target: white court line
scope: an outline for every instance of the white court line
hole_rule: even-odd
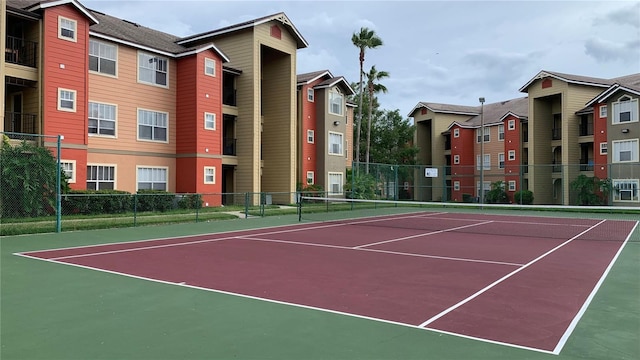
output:
[[[271,303],[334,314],[367,320],[390,324],[419,330],[426,331],[480,341],[482,342],[537,352],[551,354],[548,350],[529,347],[486,339],[434,329],[414,325],[400,322],[340,311],[301,304],[277,300],[244,294],[192,285],[182,282],[173,282],[140,276],[109,270],[71,263],[35,257],[24,254],[16,253],[15,255],[35,260],[45,261],[56,264],[64,265],[86,269],[142,280],[169,285],[177,286],[215,293]]]
[[[509,278],[532,265],[552,253],[584,234],[606,221],[607,220],[601,220],[601,221],[564,242],[543,254],[521,267],[497,280],[463,300],[443,311],[420,324],[421,327],[425,327],[442,317],[446,315],[479,296]]]
[[[522,221],[502,220],[491,220],[492,222],[497,223],[517,224],[528,225],[554,226],[560,226],[583,227],[589,227],[593,225],[581,224],[565,224],[557,223],[535,222]],[[443,217],[433,216],[432,219],[446,220],[469,221],[487,221],[487,219],[473,219],[463,218],[447,217]],[[490,215],[493,216],[500,216],[498,215]],[[505,215],[508,216],[513,216],[511,215]]]
[[[619,249],[604,272],[585,302],[568,327],[553,351],[554,354],[559,355],[559,354],[582,317],[598,291],[614,264],[638,226],[640,222],[636,222],[636,223]]]
[[[353,248],[358,249],[373,246],[387,243],[400,241],[409,239],[423,236],[427,236],[457,230],[470,227],[487,224],[493,221],[485,221],[481,223],[465,225],[457,227],[441,230],[425,233],[398,238],[362,245]]]
[[[436,259],[445,260],[468,262],[482,263],[503,265],[516,266],[523,266],[524,264],[477,259],[454,257],[439,256],[433,255],[411,253],[373,249],[341,246],[337,245],[323,244],[300,242],[296,241],[282,240],[250,237],[250,236],[238,236],[235,238],[244,240],[257,241],[272,242],[308,246],[332,248],[344,250],[366,251],[371,252],[375,252],[387,254],[415,257]]]

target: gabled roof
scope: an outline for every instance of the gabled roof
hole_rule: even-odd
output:
[[[340,86],[344,90],[347,95],[354,95],[355,91],[351,87],[344,77],[340,76],[336,77],[324,80],[324,81],[314,86],[314,89],[329,88],[329,87]]]
[[[177,57],[182,57],[191,55],[199,53],[208,50],[212,50],[218,54],[222,58],[224,62],[228,62],[230,61],[228,57],[220,50],[213,44],[205,44],[205,45],[186,51],[183,52],[178,54]]]
[[[297,75],[297,85],[305,85],[315,81],[321,78],[333,78],[333,76],[329,70],[322,70],[318,71],[300,74]]]
[[[91,24],[95,24],[99,22],[90,11],[77,0],[7,0],[7,6],[17,9],[23,10],[29,12],[34,12],[41,9],[44,9],[67,4],[72,5],[82,13],[89,19]]]
[[[238,31],[249,28],[255,27],[271,21],[277,21],[283,24],[287,30],[291,33],[296,41],[298,49],[305,48],[309,45],[292,23],[284,12],[274,14],[256,19],[210,31],[182,38],[176,44],[183,45],[193,42],[215,37],[221,35]]]
[[[487,126],[502,124],[506,116],[510,113],[519,118],[526,118],[528,115],[528,97],[522,97],[520,98],[512,99],[500,102],[487,104],[484,105],[483,109],[482,120],[480,114],[471,118],[466,122],[467,126],[477,127],[481,126],[482,121]]]
[[[454,114],[467,115],[474,116],[479,114],[480,108],[479,106],[467,106],[448,104],[435,103],[419,102],[410,112],[407,116],[412,117],[412,115],[417,109],[422,108],[426,108],[431,111],[435,113],[443,113]]]
[[[619,91],[623,91],[634,94],[640,96],[640,86],[628,85],[620,85],[622,84],[614,84],[594,98],[587,103],[587,107],[590,107],[595,104],[607,101],[609,98]]]
[[[568,83],[582,85],[586,85],[600,87],[606,87],[612,84],[614,82],[612,80],[600,78],[561,73],[542,70],[535,76],[531,79],[523,86],[518,90],[521,92],[526,92],[528,88],[534,81],[545,78],[549,77],[557,79]]]

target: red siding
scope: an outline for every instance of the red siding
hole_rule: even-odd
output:
[[[454,124],[451,130],[451,148],[452,170],[451,175],[452,184],[457,181],[460,182],[460,191],[452,190],[452,201],[463,201],[463,194],[469,194],[471,195],[475,193],[475,179],[474,175],[475,167],[475,155],[473,151],[475,138],[475,129],[462,128]],[[454,164],[454,159],[457,154],[460,158],[460,164]],[[459,130],[459,137],[452,136],[456,128]]]
[[[314,171],[314,184],[323,181],[317,178],[324,175],[318,173],[317,166],[317,140],[318,136],[316,122],[316,106],[317,102],[311,102],[308,100],[307,91],[318,83],[324,79],[320,79],[313,83],[302,86],[301,92],[302,100],[302,107],[301,111],[302,121],[302,137],[301,156],[302,162],[300,178],[303,185],[306,185],[306,175],[308,171]],[[314,130],[314,144],[307,143],[307,130]]]
[[[608,159],[607,154],[601,155],[600,152],[600,143],[607,143],[607,127],[608,117],[600,118],[600,108],[607,105],[606,103],[594,104],[594,112],[593,116],[594,120],[594,176],[603,179],[608,177],[607,167]]]
[[[508,185],[509,181],[516,181],[516,191],[521,190],[520,175],[520,170],[522,162],[522,153],[521,148],[522,144],[521,133],[521,124],[519,119],[513,116],[509,116],[504,121],[505,137],[504,141],[505,167],[505,191],[506,189],[510,200],[513,201],[513,191],[508,191]],[[515,122],[515,129],[509,130],[508,124],[511,119]],[[509,151],[515,151],[515,159],[510,161],[509,158]]]

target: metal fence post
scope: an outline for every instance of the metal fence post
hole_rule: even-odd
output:
[[[61,171],[61,145],[62,135],[57,135],[57,161],[56,184],[56,232],[60,233],[61,231]]]

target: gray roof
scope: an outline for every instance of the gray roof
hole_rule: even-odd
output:
[[[472,117],[465,122],[464,125],[473,127],[480,126],[483,120],[485,125],[493,125],[502,123],[503,119],[506,114],[511,113],[520,118],[527,118],[528,114],[528,97],[522,97],[495,103],[485,104],[482,110],[482,115],[483,119],[482,120],[480,114]],[[477,107],[479,113],[481,107]]]
[[[329,70],[321,70],[317,71],[299,74],[297,76],[297,84],[300,85],[305,84],[324,75],[329,78],[332,78],[333,76]]]
[[[474,115],[479,114],[480,107],[472,106],[468,106],[449,104],[435,103],[423,102],[419,102],[412,110],[408,116],[412,116],[415,110],[419,108],[426,108],[431,111],[435,113],[448,113],[459,114]]]
[[[313,87],[316,88],[323,88],[337,86],[341,86],[345,92],[349,95],[353,95],[356,93],[355,92],[343,76],[338,76],[340,77],[333,77],[325,80]]]

